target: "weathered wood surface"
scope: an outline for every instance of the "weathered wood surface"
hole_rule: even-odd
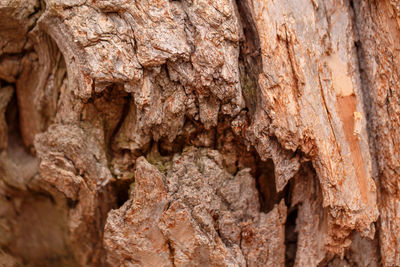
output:
[[[400,2],[393,0],[301,0],[297,1],[281,0],[185,0],[179,1],[151,0],[0,0],[0,265],[9,266],[332,266],[400,266],[400,197],[398,190],[400,183]]]

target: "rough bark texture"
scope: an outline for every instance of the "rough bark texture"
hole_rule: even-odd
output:
[[[400,266],[400,1],[394,0],[180,0],[0,0],[0,266]]]

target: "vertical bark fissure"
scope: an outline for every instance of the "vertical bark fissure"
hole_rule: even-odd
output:
[[[381,181],[379,178],[380,173],[379,168],[377,150],[377,141],[374,137],[374,124],[372,120],[372,110],[371,89],[368,82],[370,79],[367,75],[367,71],[365,71],[363,67],[365,64],[365,54],[363,44],[360,38],[359,20],[358,22],[357,19],[358,16],[357,11],[360,7],[360,3],[358,1],[350,0],[349,6],[351,10],[352,16],[352,21],[355,38],[354,46],[356,51],[357,59],[357,67],[360,81],[361,85],[361,91],[362,93],[361,98],[363,102],[363,107],[365,112],[367,133],[368,141],[368,145],[371,157],[372,165],[372,174],[377,188],[377,192],[378,202],[379,203],[381,196]],[[373,239],[378,239],[380,232],[380,228],[378,227],[378,223],[381,219],[379,216],[378,221],[374,223],[376,229],[376,233]],[[377,253],[376,257],[381,260],[381,251],[380,242],[377,242]],[[373,12],[370,4],[370,12]]]

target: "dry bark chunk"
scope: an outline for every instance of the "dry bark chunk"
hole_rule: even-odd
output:
[[[135,182],[131,197],[120,209],[112,211],[109,215],[105,230],[105,241],[109,264],[138,264],[142,266],[150,266],[156,261],[165,265],[187,266],[185,265],[202,266],[206,265],[215,266],[258,266],[269,263],[279,266],[284,266],[284,225],[286,218],[286,208],[283,201],[267,214],[259,211],[258,193],[255,186],[255,181],[247,169],[241,170],[234,177],[222,169],[221,155],[215,150],[190,148],[181,155],[176,155],[166,175],[161,174],[157,168],[151,165],[142,157],[136,160]]]

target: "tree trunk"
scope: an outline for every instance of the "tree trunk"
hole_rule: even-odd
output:
[[[0,0],[0,266],[400,266],[400,35],[400,0],[394,0],[212,0]]]

